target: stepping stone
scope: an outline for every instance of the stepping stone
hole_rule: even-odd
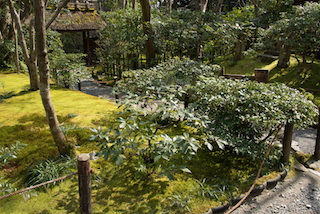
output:
[[[310,168],[315,170],[320,168],[320,160],[316,161],[309,165],[309,169]]]
[[[300,171],[307,172],[308,170],[305,166],[299,163],[294,166],[295,169]]]
[[[295,151],[298,152],[296,151],[301,151],[300,146],[299,148],[299,143],[296,141],[292,140],[291,148]]]

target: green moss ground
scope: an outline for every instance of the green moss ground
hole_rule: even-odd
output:
[[[150,178],[144,178],[136,179],[134,167],[131,160],[127,160],[123,166],[118,168],[113,164],[101,158],[97,161],[92,161],[91,166],[100,178],[100,183],[93,181],[92,192],[93,213],[151,213],[156,209],[170,213],[177,213],[177,209],[169,205],[180,203],[174,203],[169,199],[174,195],[179,195],[182,200],[190,200],[191,213],[201,213],[230,199],[231,195],[235,196],[247,190],[252,182],[259,163],[227,151],[221,151],[209,152],[202,149],[195,158],[186,165],[194,172],[190,174],[175,172],[175,181],[170,181],[166,178],[154,176]],[[17,140],[28,145],[18,153],[18,158],[13,160],[3,168],[1,174],[18,189],[24,188],[24,176],[28,168],[35,160],[42,160],[57,154],[57,150],[52,139],[47,123],[40,96],[38,91],[34,92],[24,91],[28,84],[28,76],[13,74],[0,74],[0,82],[4,84],[7,91],[15,91],[15,96],[5,100],[0,105],[0,147],[8,146]],[[98,150],[95,142],[87,141],[91,134],[89,127],[103,126],[105,128],[113,125],[117,116],[117,107],[114,103],[75,91],[64,89],[52,84],[52,100],[60,122],[64,125],[71,125],[75,124],[83,129],[70,130],[66,138],[80,146],[76,153],[84,153]],[[0,213],[10,214],[17,213],[79,213],[77,177],[65,180],[59,187],[55,187],[47,192],[39,191],[37,197],[32,197],[26,203],[20,194],[0,201]],[[205,186],[212,185],[220,185],[216,192],[218,200],[194,196],[196,192],[190,192],[199,186],[195,179],[201,181],[206,178]],[[171,135],[179,133],[186,127],[176,127],[166,132]],[[229,189],[227,192],[220,191],[219,187]],[[76,113],[75,117],[69,116]],[[267,168],[263,172],[268,173]]]
[[[307,89],[320,89],[320,60],[315,60],[312,67],[305,76],[298,73],[298,64],[296,59],[292,56],[290,59],[290,66],[287,68],[276,68],[278,60],[276,60],[270,63],[262,62],[255,56],[253,57],[245,57],[243,60],[239,61],[232,65],[230,65],[228,57],[225,61],[222,57],[216,59],[215,62],[226,69],[226,73],[235,74],[254,75],[254,69],[256,68],[269,69],[269,82],[278,82],[283,83],[290,87],[297,88],[304,88],[309,92],[313,94],[314,96],[313,100],[316,105],[320,106],[320,92],[309,90]],[[309,59],[308,63],[312,62]]]

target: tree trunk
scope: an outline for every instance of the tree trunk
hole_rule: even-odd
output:
[[[173,3],[173,9],[176,10],[177,10],[178,6],[177,4],[178,0],[174,0]]]
[[[132,8],[135,12],[137,6],[136,5],[136,0],[132,0]]]
[[[282,42],[280,45],[279,58],[278,62],[277,67],[284,68],[285,68],[289,67],[290,63],[291,48],[290,47],[286,45]]]
[[[35,23],[33,18],[30,22],[29,29],[29,43],[30,55],[29,59],[32,72],[30,72],[30,83],[32,83],[32,86],[33,90],[38,90],[39,88],[38,67],[37,69],[37,60],[35,46],[34,26]]]
[[[242,32],[240,33],[235,45],[235,52],[234,59],[235,61],[239,61],[239,60],[243,59],[244,42],[244,36]]]
[[[201,61],[202,57],[203,47],[201,43],[201,41],[198,41],[196,45],[197,45],[196,53],[197,55],[197,60],[196,58],[197,61]]]
[[[12,0],[8,0],[8,3],[10,8],[10,12],[13,20],[17,29],[19,41],[20,41],[20,45],[22,49],[23,55],[25,59],[26,64],[28,68],[30,77],[30,90],[34,91],[39,89],[38,75],[36,67],[36,65],[32,63],[31,62],[28,51],[24,36],[21,25],[19,16],[18,15],[13,5]]]
[[[172,5],[172,1],[171,0],[167,0],[167,4],[169,16],[171,13]]]
[[[200,8],[200,9],[202,12],[206,12],[208,1],[209,0],[200,0],[200,5],[201,3]]]
[[[155,63],[155,53],[154,36],[151,23],[151,9],[150,0],[140,0],[140,2],[142,10],[142,16],[143,28],[144,34],[148,36],[147,40],[145,42],[145,50],[147,65],[149,67],[153,66]]]
[[[222,0],[218,0],[218,1],[215,12],[221,14],[222,10],[222,5],[224,1]]]
[[[122,6],[121,4],[122,9],[125,9],[126,7],[127,1],[126,0],[122,0]]]
[[[73,145],[67,143],[66,139],[61,130],[52,102],[50,92],[50,88],[49,79],[50,81],[49,64],[46,46],[46,39],[45,16],[45,9],[43,0],[34,0],[35,19],[36,37],[37,44],[36,47],[38,59],[39,72],[40,76],[40,93],[42,100],[43,105],[45,110],[48,123],[50,127],[50,130],[54,139],[55,143],[58,148],[59,153],[63,155],[68,154],[66,155],[71,155],[73,151]]]
[[[16,71],[19,75],[20,74],[19,61],[18,45],[18,41],[16,28],[14,22],[12,22],[12,27],[14,31],[14,35],[15,47],[15,55]]]
[[[283,158],[284,162],[289,163],[289,159],[290,155],[292,140],[293,138],[294,124],[287,124],[285,127],[284,138],[282,143],[283,147]]]

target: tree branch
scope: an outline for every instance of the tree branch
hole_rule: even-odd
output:
[[[61,2],[54,14],[51,18],[47,23],[46,25],[46,29],[48,29],[53,22],[57,17],[61,11],[64,6],[68,4],[67,3],[71,0],[63,0],[65,1]]]
[[[265,153],[263,161],[262,161],[259,169],[255,180],[248,192],[245,195],[232,209],[227,212],[227,214],[229,214],[231,213],[241,205],[250,194],[254,187],[256,183],[260,176],[261,171],[264,164],[265,160],[267,157],[275,139],[283,125],[279,126],[277,132],[272,141],[269,145],[266,152]]]

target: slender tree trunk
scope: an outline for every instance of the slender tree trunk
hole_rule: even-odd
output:
[[[126,0],[122,0],[122,6],[121,4],[122,9],[125,9],[126,7],[127,1]]]
[[[136,0],[132,0],[132,8],[135,12],[137,6],[136,5]]]
[[[284,138],[282,143],[283,147],[283,160],[287,163],[289,163],[289,159],[290,155],[291,147],[293,136],[294,128],[294,124],[287,124],[285,127]]]
[[[202,12],[206,12],[208,1],[209,0],[200,0],[201,6],[200,4],[200,9]]]
[[[222,10],[222,5],[224,1],[225,0],[218,0],[218,1],[215,12],[221,14]]]
[[[234,60],[237,61],[241,60],[243,58],[244,42],[244,35],[241,31],[239,35],[239,36],[236,42],[235,47]]]
[[[39,89],[38,75],[37,71],[36,66],[35,64],[31,63],[27,47],[22,29],[19,16],[14,7],[13,4],[12,0],[7,0],[10,8],[10,12],[13,20],[17,29],[19,41],[20,41],[20,45],[22,49],[23,55],[25,59],[26,64],[28,68],[30,76],[30,90],[32,90],[34,91]]]
[[[171,0],[167,0],[167,4],[169,16],[171,13],[172,5],[172,1]]]
[[[203,47],[201,43],[201,41],[198,41],[196,45],[197,45],[197,51],[196,49],[197,53],[196,52],[197,56],[197,60],[196,58],[197,61],[201,61],[202,57],[202,48],[203,50],[202,46]]]
[[[290,47],[286,45],[282,42],[280,45],[279,58],[278,62],[277,67],[284,68],[285,68],[289,67],[290,63],[291,48]]]
[[[46,46],[46,38],[45,15],[45,8],[43,0],[34,0],[35,19],[36,39],[37,43],[36,47],[38,59],[39,72],[40,76],[40,93],[48,122],[53,137],[56,145],[58,148],[60,154],[65,155],[63,154],[71,155],[73,151],[73,145],[67,143],[66,139],[62,132],[52,103],[50,91],[50,87],[49,80],[50,80],[49,65]]]
[[[178,0],[174,0],[173,3],[173,9],[176,10],[177,10],[178,6],[177,4]]]
[[[16,67],[16,71],[19,75],[20,74],[19,61],[18,45],[17,31],[15,26],[14,22],[12,22],[12,26],[14,31],[14,35],[15,47],[15,57]]]
[[[32,87],[39,89],[39,80],[38,75],[37,60],[35,46],[35,41],[34,28],[35,22],[33,18],[30,22],[29,29],[29,43],[30,55],[29,60],[32,72],[30,72],[30,82],[32,82],[34,86]]]
[[[142,16],[143,28],[144,34],[148,36],[147,40],[145,42],[145,47],[146,59],[148,67],[150,67],[154,65],[155,63],[155,53],[154,36],[151,23],[151,9],[150,0],[140,0],[140,2],[142,10]]]

